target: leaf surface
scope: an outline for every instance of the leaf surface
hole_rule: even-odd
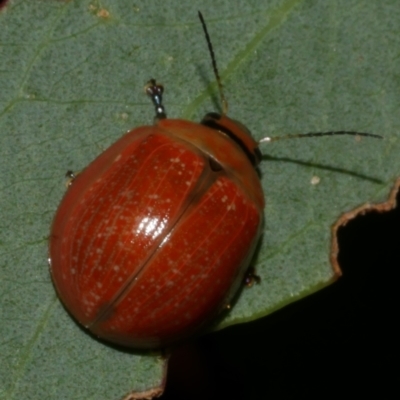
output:
[[[65,189],[64,173],[70,169],[79,171],[125,132],[133,127],[152,123],[154,109],[142,91],[145,83],[152,76],[165,84],[165,104],[169,117],[199,120],[205,112],[218,110],[219,102],[206,45],[197,14],[201,9],[207,22],[230,107],[229,115],[245,124],[257,139],[268,136],[315,131],[346,130],[377,133],[385,137],[384,141],[346,137],[283,141],[261,146],[264,157],[260,170],[266,198],[265,229],[254,264],[262,283],[242,292],[233,309],[220,323],[221,327],[261,317],[332,282],[335,276],[330,263],[331,227],[341,214],[367,202],[381,202],[386,199],[399,172],[400,88],[399,60],[400,38],[396,29],[400,24],[400,7],[397,1],[367,2],[359,0],[326,2],[282,0],[268,1],[193,1],[185,3],[177,0],[132,2],[127,0],[77,1],[45,0],[11,0],[0,12],[0,302],[0,355],[0,399],[117,399],[132,391],[142,391],[163,386],[165,363],[158,355],[123,351],[97,342],[74,323],[56,297],[46,265],[49,225]]]

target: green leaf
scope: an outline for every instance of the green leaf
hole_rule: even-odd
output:
[[[315,131],[348,130],[377,133],[385,137],[384,141],[344,137],[283,141],[261,146],[265,157],[260,169],[266,197],[265,229],[255,263],[261,283],[243,291],[229,315],[220,323],[221,327],[261,317],[332,282],[335,277],[330,263],[331,227],[341,214],[367,202],[381,202],[386,199],[399,172],[400,85],[399,60],[400,38],[396,30],[400,23],[400,6],[397,1],[367,2],[360,0],[322,2],[313,0],[238,1],[183,1],[75,0],[12,0],[0,12],[0,253],[0,355],[0,398],[9,399],[117,399],[130,392],[162,387],[166,364],[158,355],[119,350],[96,341],[75,324],[56,298],[46,263],[49,225],[65,189],[64,173],[69,169],[79,171],[130,128],[152,123],[154,110],[143,92],[144,83],[152,76],[165,84],[165,103],[169,117],[199,120],[206,111],[218,110],[218,98],[204,36],[196,13],[200,8],[207,22],[230,107],[228,115],[246,124],[258,139],[268,136]],[[311,184],[313,177],[319,177],[319,184]]]

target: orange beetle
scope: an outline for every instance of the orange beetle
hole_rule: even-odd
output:
[[[241,285],[259,238],[263,219],[264,197],[256,168],[262,157],[258,147],[259,142],[274,140],[268,137],[257,143],[244,126],[226,116],[227,104],[223,94],[211,44],[203,18],[199,13],[208,44],[224,110],[222,115],[208,113],[200,124],[182,120],[167,119],[162,102],[162,86],[151,80],[145,88],[156,108],[156,125],[136,128],[125,135],[99,156],[81,173],[73,178],[70,186],[59,207],[52,224],[49,251],[52,278],[59,296],[74,318],[100,338],[117,344],[138,348],[158,348],[167,346],[186,338],[203,328],[229,304]],[[284,136],[289,137],[319,136],[337,134],[375,135],[350,132],[328,132]]]
[[[50,251],[51,274],[59,297],[76,320],[103,339],[119,344],[137,348],[152,348],[163,347],[190,336],[208,323],[229,304],[242,282],[260,235],[264,204],[264,196],[255,167],[260,160],[258,145],[245,127],[224,115],[208,114],[200,124],[182,120],[167,119],[162,104],[162,86],[151,80],[145,89],[156,106],[156,125],[136,128],[125,135],[93,161],[85,170],[74,178],[58,209],[51,228]]]

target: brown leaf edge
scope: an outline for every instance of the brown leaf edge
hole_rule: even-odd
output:
[[[170,352],[166,352],[165,354],[161,356],[161,360],[163,363],[163,367],[162,380],[160,385],[156,387],[148,389],[138,392],[139,391],[134,391],[127,394],[121,400],[151,400],[160,397],[164,392],[166,384],[168,367],[168,363],[170,356]]]
[[[337,237],[337,233],[339,228],[344,226],[351,220],[355,218],[360,215],[364,215],[369,212],[374,211],[381,213],[389,211],[393,209],[397,206],[396,198],[400,188],[400,178],[398,178],[395,183],[391,191],[387,201],[382,203],[376,204],[367,203],[352,210],[343,214],[331,228],[332,235],[332,239],[330,259],[332,267],[337,278],[341,276],[342,272],[340,266],[338,262],[339,246]]]

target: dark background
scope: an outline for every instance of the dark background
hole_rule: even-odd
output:
[[[339,261],[344,275],[337,283],[281,310],[268,317],[247,324],[239,325],[203,337],[176,350],[170,359],[166,390],[161,399],[167,400],[227,399],[288,398],[333,395],[366,395],[377,391],[380,397],[398,392],[400,387],[399,358],[398,298],[400,282],[397,278],[400,265],[400,210],[396,209],[385,213],[372,212],[349,222],[339,233]]]

